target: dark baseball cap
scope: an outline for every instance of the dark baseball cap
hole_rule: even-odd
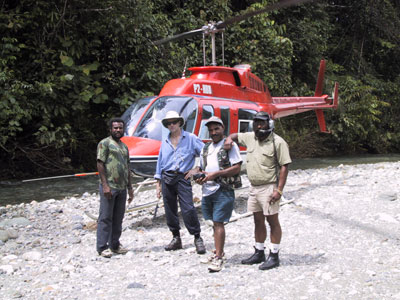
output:
[[[266,112],[261,111],[257,113],[256,114],[253,118],[253,120],[260,119],[258,120],[269,121],[271,119],[270,115]]]

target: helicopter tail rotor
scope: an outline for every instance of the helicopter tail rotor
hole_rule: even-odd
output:
[[[320,68],[318,74],[317,82],[314,96],[319,97],[323,95],[324,77],[326,65],[326,61],[321,59],[320,64]],[[320,129],[320,131],[325,133],[329,133],[329,132],[326,127],[325,117],[321,106],[320,105],[321,108],[315,110],[316,115],[317,119]],[[336,109],[338,106],[338,91],[339,85],[336,81],[334,88],[334,92],[333,93],[332,98],[328,98],[331,102],[332,103],[326,105],[327,108],[331,108]]]
[[[314,95],[316,96],[320,96],[323,94],[324,78],[325,70],[326,66],[326,62],[325,60],[321,60],[320,62],[320,66],[318,74],[316,87]]]

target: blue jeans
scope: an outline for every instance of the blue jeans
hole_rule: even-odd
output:
[[[172,181],[172,184],[166,184],[164,179],[161,180],[164,205],[168,227],[171,232],[176,232],[180,230],[180,227],[178,213],[178,201],[180,206],[184,224],[191,235],[200,234],[201,231],[196,209],[194,206],[193,201],[192,188],[190,180],[184,180],[184,174],[178,174],[176,179]]]
[[[220,187],[217,191],[210,195],[202,198],[202,208],[203,216],[205,220],[211,220],[217,222],[228,222],[232,214],[234,206],[235,195],[233,190],[224,189]]]
[[[127,190],[119,190],[111,189],[112,197],[110,200],[105,197],[103,192],[103,188],[101,183],[99,187],[100,199],[100,205],[97,229],[97,237],[96,248],[98,252],[101,252],[108,248],[113,249],[118,249],[119,245],[120,245],[119,241],[122,231],[122,223],[125,211],[127,195]]]

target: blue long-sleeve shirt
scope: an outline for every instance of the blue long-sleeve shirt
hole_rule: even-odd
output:
[[[204,144],[196,135],[187,132],[183,130],[181,132],[182,134],[175,150],[170,140],[170,133],[165,140],[163,140],[160,148],[159,155],[157,162],[156,173],[154,177],[156,179],[161,179],[161,175],[163,171],[177,171],[183,173],[193,168],[195,162],[195,158],[199,156]]]

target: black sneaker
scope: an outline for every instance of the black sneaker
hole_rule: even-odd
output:
[[[259,266],[259,269],[262,270],[268,270],[279,266],[280,265],[279,256],[279,252],[277,253],[273,253],[270,251],[269,255],[266,261]]]
[[[178,236],[174,237],[173,238],[169,244],[163,248],[167,251],[172,251],[182,249],[182,245],[181,238]]]
[[[204,245],[203,239],[200,237],[196,238],[195,237],[194,243],[196,248],[196,252],[199,254],[204,254],[206,253],[206,249]]]
[[[255,253],[248,258],[241,261],[242,264],[250,265],[255,264],[257,264],[265,261],[265,255],[264,250],[259,250],[254,247],[255,251]]]

